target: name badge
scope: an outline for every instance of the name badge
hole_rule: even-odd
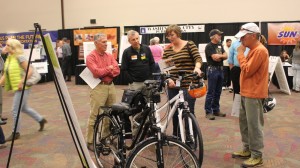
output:
[[[146,57],[145,53],[142,53],[141,56],[141,60],[146,60]]]
[[[132,55],[131,58],[131,60],[137,60],[137,55]]]

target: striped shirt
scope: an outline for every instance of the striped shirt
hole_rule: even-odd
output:
[[[202,59],[198,50],[197,46],[192,41],[188,41],[187,43],[180,51],[176,52],[173,49],[173,47],[171,47],[165,50],[163,55],[163,59],[172,59],[174,63],[176,68],[169,70],[170,74],[174,74],[177,75],[179,70],[183,70],[187,72],[188,73],[193,73],[193,71],[195,67],[196,62],[200,62],[201,65],[202,63]],[[193,79],[192,77],[186,80],[183,80],[181,86],[184,87],[188,87],[191,82]],[[188,48],[190,49],[191,56],[190,56]],[[195,82],[197,82],[197,80],[192,81]],[[174,81],[176,80],[174,79],[173,79]]]

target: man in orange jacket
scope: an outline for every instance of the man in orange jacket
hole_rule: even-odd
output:
[[[242,139],[243,146],[243,150],[238,152],[234,152],[232,155],[233,158],[239,157],[240,158],[250,158],[242,163],[242,167],[251,167],[258,166],[263,164],[262,153],[264,147],[263,140],[263,129],[264,123],[263,112],[264,114],[263,105],[263,100],[268,97],[268,73],[269,57],[268,51],[265,46],[261,44],[259,40],[261,35],[258,26],[254,23],[247,23],[241,27],[241,29],[237,35],[235,36],[241,39],[242,45],[237,49],[238,53],[238,60],[240,64],[241,71],[240,78],[240,84],[241,104],[239,120],[240,126],[240,131]],[[247,46],[250,50],[246,58],[244,55],[244,53]]]

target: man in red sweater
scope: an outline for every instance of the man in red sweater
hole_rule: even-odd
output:
[[[263,140],[263,129],[264,123],[263,112],[264,114],[263,105],[263,100],[268,97],[268,74],[269,56],[268,51],[265,46],[261,44],[259,40],[261,35],[259,27],[254,23],[247,23],[241,27],[241,30],[236,35],[236,37],[241,39],[242,45],[237,49],[238,53],[238,60],[240,64],[241,71],[240,78],[240,83],[241,105],[239,120],[240,130],[243,146],[243,151],[234,152],[232,155],[233,158],[248,158],[248,160],[244,161],[241,166],[244,167],[250,167],[259,166],[263,164],[262,153],[264,147]],[[250,50],[246,58],[244,54],[247,46]]]
[[[94,78],[99,78],[101,81],[95,88],[90,91],[90,104],[91,108],[88,122],[87,131],[87,146],[89,150],[93,151],[93,140],[94,126],[98,113],[99,107],[104,106],[110,106],[116,102],[116,90],[113,82],[113,78],[114,78],[120,74],[120,70],[117,62],[111,54],[106,52],[107,48],[107,35],[100,33],[94,36],[94,40],[95,48],[87,57],[86,64],[88,68],[92,73]],[[108,133],[108,124],[106,129],[104,128],[103,134]],[[102,114],[102,109],[101,112]]]

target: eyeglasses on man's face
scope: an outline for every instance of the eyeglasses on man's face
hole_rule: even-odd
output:
[[[243,30],[254,33],[258,33],[251,30],[243,28],[239,29],[242,30]]]

